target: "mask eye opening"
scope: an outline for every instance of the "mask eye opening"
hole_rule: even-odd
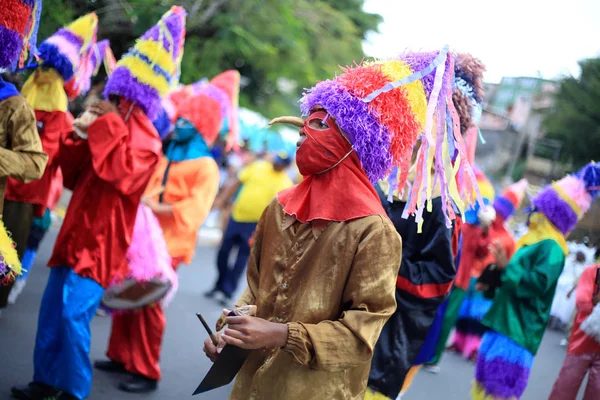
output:
[[[316,117],[315,118],[309,119],[307,123],[308,126],[313,129],[316,130],[324,131],[329,129],[330,128],[326,121],[327,118],[323,119]]]

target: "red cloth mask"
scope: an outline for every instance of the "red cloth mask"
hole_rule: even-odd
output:
[[[299,184],[278,194],[278,200],[286,213],[293,215],[303,224],[314,220],[345,221],[376,214],[385,215],[379,197],[362,168],[360,162],[349,141],[342,133],[333,119],[322,109],[310,114],[300,132],[307,137],[297,151],[296,162],[300,172],[306,179]]]
[[[302,131],[307,137],[297,151],[296,160],[300,172],[304,177],[324,173],[329,170],[332,169],[348,157],[353,150],[349,142],[343,135],[335,123],[331,120],[327,121],[328,117],[326,112],[321,110],[311,114],[306,121]]]

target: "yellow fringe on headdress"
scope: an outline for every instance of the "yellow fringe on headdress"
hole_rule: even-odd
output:
[[[166,95],[169,91],[170,83],[165,77],[155,72],[151,65],[139,58],[131,56],[125,56],[117,65],[128,68],[131,72],[138,80],[140,82],[156,89],[160,96]]]
[[[421,80],[417,80],[409,84],[402,86],[402,89],[406,91],[406,96],[411,105],[412,110],[416,120],[420,123],[422,128],[424,129],[426,120],[427,100],[423,84]],[[392,82],[401,80],[413,74],[414,72],[410,66],[399,60],[391,60],[384,62],[376,62],[382,66],[382,72],[389,77]]]
[[[64,28],[72,32],[83,40],[83,44],[81,48],[83,50],[87,49],[95,35],[96,28],[98,24],[98,16],[94,13],[90,13],[79,18]]]
[[[0,219],[0,255],[2,256],[4,263],[8,266],[9,270],[7,276],[11,279],[17,276],[22,274],[22,267],[16,250],[15,245],[5,227],[2,221]]]

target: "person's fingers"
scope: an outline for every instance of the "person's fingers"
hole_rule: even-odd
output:
[[[231,345],[242,348],[248,348],[248,347],[245,342],[237,338],[231,337],[227,335],[223,334],[222,336],[224,341],[227,343],[225,344]]]
[[[246,332],[239,330],[233,329],[230,327],[225,330],[224,333],[227,336],[239,339],[245,341],[248,337],[249,336]]]
[[[228,317],[227,316],[226,321],[228,325],[241,325],[246,324],[250,321],[250,317],[246,316],[231,316],[233,317]]]

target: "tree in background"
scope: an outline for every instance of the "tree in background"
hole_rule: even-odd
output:
[[[567,161],[572,161],[575,170],[584,165],[591,160],[600,161],[600,58],[580,61],[581,73],[580,78],[568,77],[560,81],[560,87],[556,95],[554,109],[546,116],[545,123],[548,137],[562,141],[563,145],[562,157]]]
[[[92,0],[86,1],[44,0],[40,39],[47,37],[70,20],[87,12],[96,11],[100,20],[99,37],[110,39],[113,50],[118,58],[132,45],[134,39],[151,26],[173,3],[181,4],[188,12],[186,45],[182,66],[181,83],[189,84],[206,77],[211,77],[226,69],[237,68],[243,77],[240,104],[270,116],[274,116],[298,111],[297,100],[303,88],[312,86],[317,80],[328,79],[337,71],[339,65],[346,65],[363,58],[362,42],[368,31],[376,30],[381,19],[379,15],[366,13],[363,9],[364,0],[182,0],[178,2],[157,0]]]

